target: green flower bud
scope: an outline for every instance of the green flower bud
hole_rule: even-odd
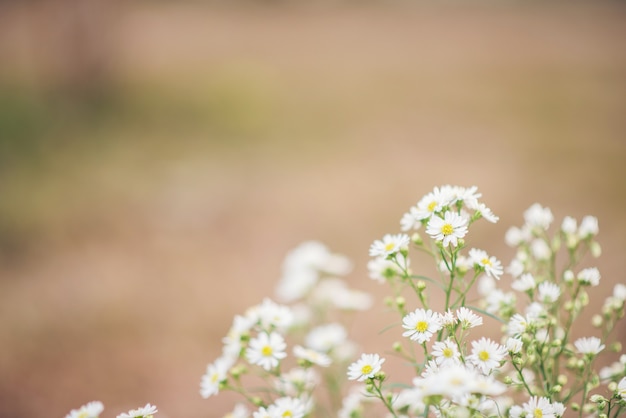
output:
[[[395,352],[401,352],[403,351],[403,347],[401,343],[396,341],[396,342],[393,343],[392,347]]]
[[[395,299],[396,306],[400,309],[403,309],[406,303],[406,301],[404,297],[400,296]]]
[[[592,255],[594,258],[598,258],[600,256],[602,251],[599,243],[595,241],[592,241],[590,244],[590,251]]]
[[[419,291],[423,291],[427,286],[426,282],[422,280],[419,280],[416,284],[416,286]]]
[[[416,232],[411,236],[411,240],[415,245],[419,246],[423,244],[423,241],[419,233]]]
[[[601,327],[603,322],[603,320],[601,316],[597,314],[592,317],[592,325],[597,328]]]
[[[562,374],[557,377],[557,382],[561,385],[563,386],[567,384],[568,380],[567,376]]]

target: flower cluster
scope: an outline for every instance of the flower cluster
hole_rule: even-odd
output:
[[[102,403],[98,401],[92,401],[78,409],[74,409],[67,414],[65,418],[98,418],[105,408]],[[131,410],[126,413],[117,414],[117,418],[152,418],[158,411],[156,407],[148,403],[143,407]]]
[[[350,261],[318,242],[305,242],[287,254],[276,291],[276,302],[268,298],[235,317],[223,341],[222,354],[208,365],[200,383],[200,395],[207,399],[224,391],[238,392],[242,399],[227,416],[240,418],[369,417],[507,417],[514,418],[601,417],[614,418],[626,412],[626,355],[613,333],[626,308],[626,284],[616,284],[598,313],[588,313],[589,289],[601,285],[600,269],[583,263],[600,255],[597,219],[589,215],[580,221],[568,216],[556,227],[551,210],[536,203],[523,213],[524,224],[506,231],[505,242],[514,250],[514,258],[505,266],[495,255],[468,245],[474,223],[484,220],[495,224],[499,219],[481,200],[477,187],[441,186],[424,196],[400,218],[400,232],[387,234],[371,243],[367,270],[371,279],[390,288],[392,293],[384,301],[399,321],[384,330],[395,333],[397,340],[388,354],[404,364],[406,373],[393,382],[383,368],[392,362],[377,353],[360,353],[355,343],[349,339],[346,312],[369,309],[373,303],[369,294],[350,288],[343,277],[352,271]],[[67,418],[97,418],[103,406],[96,401],[70,413]],[[150,417],[157,409],[149,405],[117,418]],[[606,366],[598,368],[598,359],[603,356]],[[415,275],[414,264],[426,270]]]

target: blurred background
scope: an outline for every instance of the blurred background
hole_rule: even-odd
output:
[[[485,203],[501,218],[498,224],[477,225],[471,243],[508,263],[513,253],[502,242],[508,225],[522,225],[522,212],[535,201],[551,208],[558,222],[565,216],[598,215],[603,256],[598,263],[605,285],[592,291],[592,303],[601,304],[616,282],[624,282],[626,117],[626,7],[622,2],[451,1],[158,1],[54,0],[48,1],[0,1],[0,406],[0,418],[60,417],[90,400],[102,400],[106,418],[150,402],[159,406],[159,417],[218,417],[231,409],[232,396],[204,400],[198,395],[200,377],[218,354],[233,315],[273,294],[284,253],[304,240],[319,239],[355,262],[350,284],[373,293],[377,302],[372,311],[356,320],[351,334],[370,352],[388,349],[371,333],[396,319],[381,314],[384,290],[366,277],[369,243],[389,232],[399,232],[399,217],[423,195],[439,184],[478,185]],[[623,323],[616,337],[626,342]]]

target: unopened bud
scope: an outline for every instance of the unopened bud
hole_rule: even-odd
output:
[[[602,316],[601,316],[597,314],[592,317],[592,325],[597,328],[601,327],[603,322]]]

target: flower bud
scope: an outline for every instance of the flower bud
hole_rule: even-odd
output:
[[[400,296],[396,298],[395,301],[396,306],[400,309],[403,309],[405,305],[406,301],[404,297]]]
[[[392,347],[395,352],[402,352],[403,350],[402,344],[399,342],[397,341],[393,343]]]
[[[423,241],[419,233],[416,232],[411,236],[411,240],[415,245],[419,246],[423,244]]]
[[[557,382],[562,386],[567,384],[568,380],[567,376],[562,374],[557,377]]]
[[[416,284],[417,288],[419,291],[423,291],[427,286],[426,282],[422,280],[419,280]]]
[[[601,327],[603,322],[603,320],[601,316],[597,314],[592,317],[592,325],[597,328]]]
[[[601,254],[602,251],[599,243],[595,241],[592,241],[590,244],[590,251],[592,255],[594,258],[598,258]]]
[[[554,385],[551,389],[551,394],[560,393],[562,389],[562,386],[557,384],[558,385]]]

